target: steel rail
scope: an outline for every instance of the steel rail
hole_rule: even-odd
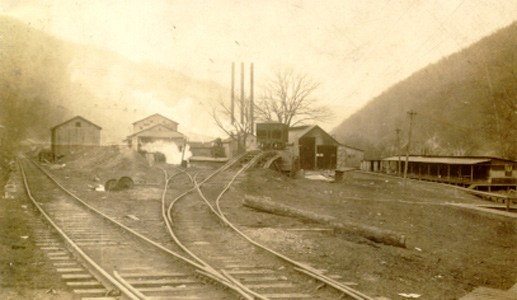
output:
[[[61,189],[89,209],[94,212],[101,216],[105,219],[115,224],[121,228],[132,234],[151,245],[156,247],[165,252],[171,255],[192,266],[196,269],[207,271],[207,269],[202,265],[197,264],[196,262],[189,259],[181,255],[150,239],[112,218],[106,215],[84,201],[68,190],[62,185],[48,172],[42,168],[34,162],[30,161],[38,168]],[[224,286],[225,286],[239,293],[240,295],[240,290],[235,288],[231,282],[224,280],[220,280],[215,279]],[[219,276],[220,279],[224,277]],[[244,297],[247,299],[252,299]]]
[[[165,210],[165,200],[170,179],[175,176],[169,176],[166,170],[162,168],[159,168],[163,171],[165,178],[165,183],[161,198],[162,214],[165,223],[170,236],[178,246],[200,264],[197,271],[202,275],[216,281],[225,286],[231,289],[246,299],[253,300],[253,297],[247,292],[230,280],[224,276],[206,262],[200,258],[187,248],[177,237],[173,230],[172,216],[170,214],[171,209]],[[194,189],[191,189],[181,194],[181,196],[173,200],[172,205],[179,199],[192,191]],[[180,171],[187,175],[192,181],[192,176],[186,172],[180,169]]]
[[[163,171],[165,178],[165,184],[162,193],[161,201],[162,205],[162,216],[165,222],[169,234],[174,241],[183,251],[189,255],[200,264],[197,268],[197,272],[202,275],[216,281],[225,286],[229,288],[243,297],[249,300],[254,300],[249,295],[237,286],[232,282],[228,280],[218,272],[211,266],[196,255],[185,246],[178,238],[172,229],[172,221],[168,217],[166,213],[165,206],[165,200],[169,184],[170,179],[175,176],[169,176],[166,170],[162,168],[159,168]],[[186,174],[190,177],[190,174],[183,171]]]
[[[52,219],[45,211],[32,195],[27,178],[25,171],[20,161],[18,159],[18,164],[21,171],[22,176],[26,193],[38,210],[52,226],[65,240],[74,250],[74,251],[102,276],[104,280],[109,282],[128,298],[136,300],[145,299],[145,297],[142,298],[131,290],[127,289],[125,285],[114,278],[83,251]]]
[[[240,174],[251,167],[261,158],[258,155],[245,165],[238,171],[235,174],[215,200],[217,211],[215,215],[221,219],[224,223],[235,231],[245,239],[254,245],[266,251],[271,253],[285,261],[295,266],[299,269],[306,271],[305,274],[325,283],[353,298],[359,300],[363,299],[370,300],[375,300],[371,297],[370,297],[331,278],[326,276],[317,270],[305,264],[296,261],[278,252],[259,243],[252,239],[240,230],[232,223],[228,220],[222,211],[220,205],[220,200],[236,179]],[[205,203],[211,207],[211,205],[202,192],[199,184],[196,183],[196,188],[201,197],[205,200]]]
[[[200,269],[199,273],[209,277],[215,280],[219,281],[238,293],[246,299],[257,299],[268,300],[265,297],[247,288],[242,286],[242,284],[236,284],[234,279],[218,271],[191,251],[181,242],[174,232],[173,225],[172,211],[175,204],[182,198],[196,189],[196,187],[190,188],[174,198],[165,211],[165,200],[170,179],[176,175],[169,176],[166,170],[162,168],[160,168],[164,174],[165,179],[165,183],[161,201],[162,203],[162,216],[171,237],[180,248],[205,267]],[[248,153],[244,153],[229,161],[206,177],[201,182],[202,185],[213,177],[229,168],[240,161]],[[181,169],[178,170],[188,176],[191,182],[196,183],[195,178],[197,174],[193,176]],[[211,210],[215,213],[217,213],[214,208],[209,205]]]
[[[142,299],[147,299],[147,297],[130,284],[115,270],[114,272],[113,270],[113,274],[116,279],[129,290],[136,295]]]

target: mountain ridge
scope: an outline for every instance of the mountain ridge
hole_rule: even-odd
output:
[[[498,156],[511,159],[517,159],[516,139],[517,89],[517,22],[475,43],[416,72],[407,78],[394,85],[370,101],[361,109],[335,127],[332,132],[337,138],[366,150],[366,157],[372,159],[405,152],[408,139],[409,119],[406,113],[411,110],[418,112],[414,119],[411,140],[411,154],[446,155],[479,155]],[[399,147],[397,147],[397,128],[401,130]]]
[[[131,123],[148,115],[158,112],[178,122],[180,131],[189,134],[195,132],[207,135],[206,127],[212,127],[210,113],[207,108],[213,99],[229,98],[229,90],[213,81],[196,79],[180,72],[153,62],[134,62],[109,50],[59,39],[10,17],[0,16],[0,35],[1,39],[0,58],[7,62],[0,72],[0,103],[4,109],[0,113],[0,125],[17,130],[10,130],[10,139],[14,141],[29,138],[43,143],[50,142],[50,127],[76,115],[80,115],[103,127],[102,142],[108,144],[121,142],[131,131]]]

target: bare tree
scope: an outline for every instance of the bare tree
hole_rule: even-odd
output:
[[[255,106],[255,112],[258,119],[265,121],[274,121],[286,124],[289,126],[293,126],[316,120],[321,121],[330,118],[331,112],[325,107],[318,105],[316,100],[312,95],[319,85],[306,75],[298,74],[292,70],[286,69],[276,73],[275,77],[266,84],[262,92],[262,96],[257,102]]]
[[[240,153],[244,152],[246,148],[246,142],[249,136],[253,132],[252,123],[249,113],[249,99],[245,99],[242,101],[238,98],[234,101],[235,105],[234,110],[232,113],[231,105],[220,99],[212,109],[211,114],[217,126],[222,130],[233,140],[237,142],[238,147],[237,152]],[[241,119],[239,116],[235,116],[235,112],[241,112],[241,106],[244,113]]]

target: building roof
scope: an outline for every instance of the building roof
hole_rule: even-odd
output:
[[[156,137],[178,138],[184,138],[185,136],[181,133],[173,130],[166,126],[162,124],[156,124],[156,125],[149,127],[137,132],[127,136],[126,140],[135,136]],[[165,129],[165,130],[159,133],[155,132],[151,134],[147,133],[146,135],[146,132],[154,130],[155,129],[159,127]]]
[[[355,147],[350,146],[345,144],[340,144],[340,145],[345,147],[348,148],[359,151],[364,152],[366,151],[363,149],[362,149]]]
[[[178,123],[168,118],[163,116],[163,115],[156,113],[155,114],[148,116],[140,120],[138,120],[132,123],[133,125],[140,122],[144,121],[153,117],[158,116],[169,121],[173,123],[178,124]]]
[[[290,127],[288,131],[288,142],[291,144],[298,140],[313,130],[319,130],[324,133],[327,137],[336,143],[336,144],[341,145],[335,138],[330,135],[320,127],[317,125],[305,125],[307,126]]]
[[[81,116],[78,115],[70,119],[58,124],[51,128],[52,131],[59,127],[68,123],[77,120],[75,119],[80,119],[96,127],[100,130],[103,128],[90,121]]]
[[[472,157],[450,156],[409,156],[408,159],[409,162],[434,163],[448,164],[455,165],[470,165],[484,163],[492,162],[492,160],[513,162],[514,161],[497,158],[489,157]],[[399,156],[388,157],[381,160],[388,161],[399,161]],[[400,159],[401,161],[405,161],[405,156],[400,156]]]

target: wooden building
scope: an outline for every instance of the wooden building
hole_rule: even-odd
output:
[[[380,172],[381,168],[381,160],[379,159],[375,159],[377,160],[363,160],[360,165],[360,170],[370,172]]]
[[[51,128],[51,149],[54,156],[56,158],[72,153],[86,147],[99,146],[101,141],[101,127],[86,119],[80,116],[76,116]]]
[[[338,146],[337,153],[337,169],[348,169],[352,168],[356,169],[360,169],[362,161],[364,160],[364,150],[353,147],[346,145],[342,144]]]
[[[178,123],[167,118],[159,114],[155,114],[133,123],[133,134],[129,135],[125,140],[130,148],[138,151],[142,151],[146,144],[154,143],[158,141],[175,143],[181,151],[186,139],[184,135],[177,131]]]
[[[159,114],[154,114],[152,115],[140,120],[133,123],[133,133],[136,133],[154,126],[159,124],[164,126],[168,128],[173,131],[177,132],[178,124],[178,123],[163,116]]]
[[[337,156],[340,143],[317,125],[310,126],[289,127],[288,139],[288,143],[292,148],[293,155],[299,158],[300,168],[305,170],[324,169],[336,169],[337,165]]]
[[[408,177],[416,179],[448,183],[484,190],[488,190],[504,188],[517,188],[517,162],[515,161],[492,157],[483,157],[469,156],[465,157],[447,156],[417,156],[411,155],[408,159]],[[392,174],[397,174],[397,169],[399,161],[399,156],[387,157],[381,161],[381,172]],[[405,156],[400,156],[400,170],[404,170],[406,160]]]

